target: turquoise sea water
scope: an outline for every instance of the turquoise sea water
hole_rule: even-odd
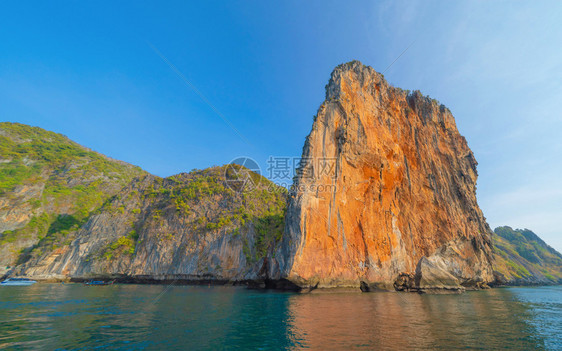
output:
[[[174,349],[201,350],[242,349],[258,350],[307,348],[320,350],[333,349],[430,349],[445,350],[469,348],[485,350],[496,349],[562,349],[562,287],[506,288],[464,293],[460,295],[423,295],[403,293],[368,293],[336,292],[301,294],[259,291],[233,287],[211,287],[144,285],[85,286],[77,284],[36,284],[30,287],[0,287],[0,349],[114,349],[133,350],[140,349],[169,350]]]

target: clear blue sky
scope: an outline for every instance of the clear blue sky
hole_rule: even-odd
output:
[[[86,2],[0,1],[0,120],[20,122],[59,132],[82,144],[117,159],[126,160],[160,176],[227,163],[239,155],[253,156],[265,169],[268,155],[299,156],[332,69],[339,63],[357,59],[381,72],[414,41],[410,49],[384,74],[391,83],[405,89],[418,89],[450,107],[479,162],[478,200],[492,226],[529,227],[562,252],[562,2],[550,2],[364,1],[302,1],[194,2]],[[153,44],[249,142],[243,140],[150,48]]]

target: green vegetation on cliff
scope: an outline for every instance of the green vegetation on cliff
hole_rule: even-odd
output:
[[[274,252],[275,245],[280,242],[283,235],[287,195],[287,190],[241,166],[236,172],[243,179],[253,179],[255,187],[243,191],[237,186],[232,189],[228,172],[233,165],[229,165],[184,173],[165,178],[148,175],[136,178],[114,195],[77,230],[71,231],[64,237],[58,237],[49,244],[42,240],[30,254],[25,264],[19,267],[19,272],[34,275],[58,275],[103,276],[180,274],[184,276],[222,279],[249,279],[267,267],[266,257]],[[48,266],[43,263],[55,260],[63,265]]]
[[[0,265],[13,265],[17,259],[22,260],[33,247],[40,246],[42,250],[56,248],[56,244],[62,244],[69,232],[77,230],[89,218],[90,214],[135,177],[145,173],[141,169],[123,162],[114,160],[81,146],[62,135],[38,128],[16,123],[2,122],[0,126],[0,254]]]
[[[150,208],[143,211],[152,213],[151,220],[158,221],[161,226],[167,222],[179,220],[190,232],[197,233],[229,232],[232,237],[239,236],[241,231],[253,230],[255,236],[252,244],[245,240],[245,250],[247,262],[256,262],[265,256],[267,252],[275,243],[279,242],[283,233],[287,191],[263,177],[240,166],[234,165],[239,173],[249,176],[256,186],[245,191],[237,191],[228,180],[232,180],[232,175],[228,173],[232,170],[233,165],[228,166],[214,167],[180,174],[163,179],[157,179],[141,192],[142,200],[150,202]]]
[[[548,245],[534,233],[527,229],[513,229],[507,226],[499,227],[494,230],[495,263],[494,267],[499,280],[506,284],[549,284],[562,283],[562,255]]]
[[[120,237],[109,245],[102,256],[108,260],[110,260],[116,255],[121,255],[125,254],[130,255],[134,254],[135,250],[136,244],[138,237],[135,230],[133,230],[126,236]]]

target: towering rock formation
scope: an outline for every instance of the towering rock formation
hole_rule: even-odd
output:
[[[464,137],[459,134],[452,114],[446,107],[417,92],[411,94],[389,85],[380,73],[356,61],[338,66],[333,72],[326,88],[326,100],[320,107],[303,150],[303,160],[290,197],[286,218],[286,232],[270,268],[270,277],[285,278],[301,286],[361,286],[363,290],[386,288],[401,290],[458,289],[483,286],[493,280],[490,229],[476,201],[477,163]]]

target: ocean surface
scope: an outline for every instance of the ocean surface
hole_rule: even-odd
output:
[[[104,349],[135,350],[222,350],[227,349],[271,350],[284,349],[347,350],[426,349],[441,350],[464,349],[562,349],[562,287],[504,288],[453,295],[421,295],[410,293],[377,293],[333,292],[302,294],[252,290],[236,287],[137,285],[85,286],[78,284],[39,284],[28,287],[0,287],[0,349],[83,350]]]

